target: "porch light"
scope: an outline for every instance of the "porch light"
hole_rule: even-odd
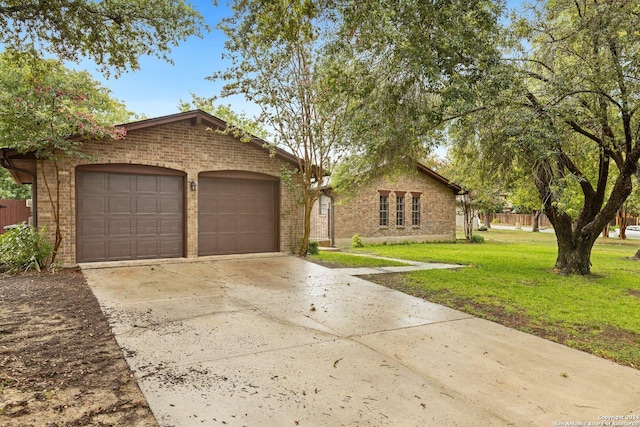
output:
[[[196,189],[196,184],[194,180],[191,180],[190,183],[190,189],[191,191],[195,191]]]

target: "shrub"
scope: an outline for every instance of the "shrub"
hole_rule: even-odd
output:
[[[364,244],[361,238],[358,234],[355,234],[352,238],[352,247],[356,248],[360,248],[364,247]]]
[[[477,230],[482,232],[483,231],[488,231],[488,228],[484,225],[483,225],[479,227],[478,228]]]
[[[53,249],[51,243],[46,239],[44,228],[37,229],[23,225],[11,229],[0,236],[0,262],[11,271],[22,270],[27,271],[34,268],[38,271],[44,266],[53,253]]]
[[[469,243],[484,243],[484,237],[479,235],[472,235],[469,241],[471,242]]]
[[[319,243],[316,241],[311,241],[309,242],[308,253],[310,255],[318,255],[319,253]]]

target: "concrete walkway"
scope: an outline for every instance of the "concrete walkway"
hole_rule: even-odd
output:
[[[332,269],[337,272],[352,276],[361,276],[374,274],[397,273],[402,273],[415,271],[439,269],[457,269],[465,267],[465,266],[458,264],[452,264],[429,262],[422,262],[376,256],[365,254],[356,254],[350,253],[348,255],[392,261],[408,265],[402,266],[368,267],[358,267],[340,268]]]
[[[293,257],[273,255],[142,264],[83,266],[83,272],[100,303],[152,409],[161,426],[419,426],[553,426],[614,421],[608,417],[640,415],[640,372],[569,348],[397,292]]]

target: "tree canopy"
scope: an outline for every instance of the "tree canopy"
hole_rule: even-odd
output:
[[[200,36],[206,25],[200,13],[183,0],[97,0],[31,0],[27,1],[3,0],[0,4],[0,43],[5,49],[36,55],[45,51],[62,60],[78,61],[82,57],[89,57],[108,75],[110,68],[119,73],[128,69],[139,69],[139,56],[152,55],[170,62],[169,54],[173,46],[193,35]]]

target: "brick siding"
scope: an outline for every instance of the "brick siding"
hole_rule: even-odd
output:
[[[359,234],[363,241],[370,243],[439,240],[455,240],[456,223],[455,225],[456,205],[455,196],[452,189],[421,172],[417,171],[392,180],[383,177],[373,181],[359,191],[357,195],[347,198],[335,194],[335,216],[334,221],[336,246],[350,245],[353,234]],[[389,191],[389,226],[381,227],[379,222],[380,194],[378,190]],[[405,192],[405,227],[396,227],[396,192]],[[420,192],[420,226],[412,226],[412,192]]]
[[[294,170],[292,165],[276,157],[271,157],[268,151],[239,141],[233,137],[218,133],[201,124],[193,125],[187,120],[166,124],[130,131],[123,141],[88,141],[83,144],[82,152],[90,156],[90,160],[69,159],[59,162],[60,190],[61,198],[60,211],[63,240],[57,260],[66,264],[74,264],[76,260],[76,188],[75,167],[79,165],[117,163],[156,166],[186,172],[186,252],[188,258],[198,257],[198,217],[197,192],[188,190],[188,183],[192,180],[198,183],[198,173],[207,171],[238,170],[280,176],[282,166]],[[302,211],[287,187],[280,183],[280,252],[293,252],[302,230]],[[47,184],[55,199],[54,164],[48,161],[38,161],[38,218],[40,226],[46,226],[52,240],[55,227],[52,205],[49,201]]]

